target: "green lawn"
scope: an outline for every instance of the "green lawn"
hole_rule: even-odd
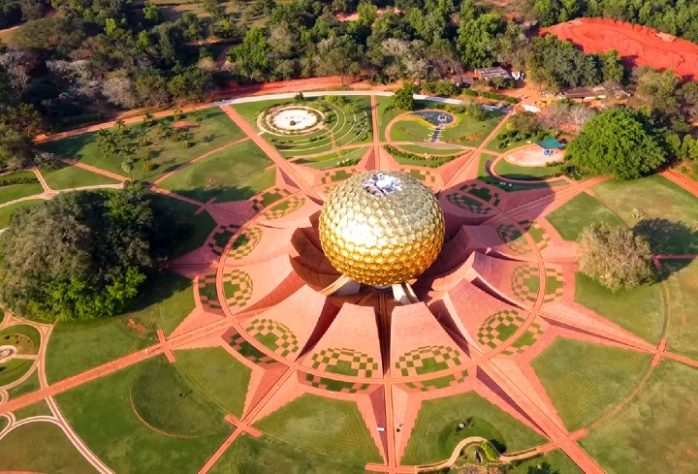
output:
[[[434,128],[428,121],[421,117],[408,114],[392,125],[390,137],[392,141],[400,141],[423,142],[428,140],[431,136]]]
[[[36,371],[31,375],[25,381],[18,385],[8,390],[8,392],[10,399],[19,397],[21,395],[32,392],[39,389],[39,380]]]
[[[0,204],[2,204],[22,198],[40,194],[43,192],[43,188],[32,171],[18,171],[0,176],[0,180],[9,180],[16,179],[30,181],[26,183],[4,185],[0,186]]]
[[[321,170],[347,166],[353,166],[361,160],[368,150],[368,147],[360,147],[362,148],[349,149],[321,156],[296,160],[295,163],[300,164],[304,164],[310,167]]]
[[[248,141],[222,150],[198,162],[179,171],[162,183],[161,187],[200,201],[205,202],[212,198],[218,201],[227,201],[248,199],[274,184],[276,173],[271,161],[252,141]]]
[[[148,171],[139,163],[133,169],[133,179],[151,181],[181,164],[225,144],[243,137],[242,131],[218,108],[211,108],[183,115],[182,120],[192,124],[193,146],[186,149],[182,143],[169,139],[159,139],[156,126],[147,133],[152,143],[144,149],[139,148],[136,157],[140,159],[147,154],[151,156],[155,169]],[[47,151],[72,158],[93,166],[122,175],[126,175],[121,167],[121,159],[107,156],[97,148],[97,133],[88,133],[44,144],[40,147]],[[168,117],[162,121],[173,121],[174,117]]]
[[[402,464],[423,464],[441,461],[449,457],[458,442],[469,436],[483,436],[507,451],[512,452],[532,447],[545,442],[545,439],[515,419],[475,393],[469,392],[463,394],[437,399],[423,401],[421,408],[402,460]],[[458,424],[467,422],[471,421],[471,427],[458,431]]]
[[[238,417],[242,415],[243,408],[251,371],[248,367],[239,362],[221,347],[190,350],[181,350],[176,352],[176,366],[187,380],[190,386],[194,387],[211,402],[215,404],[223,411],[228,412]]]
[[[431,146],[430,144],[426,143],[424,145],[402,144],[396,147],[413,153],[422,154],[426,153],[432,156],[436,157],[440,155],[446,155],[463,154],[468,150],[461,148],[447,148],[442,145]]]
[[[586,426],[606,412],[632,390],[649,366],[651,355],[628,350],[566,339],[559,338],[531,363],[554,405],[570,432]]]
[[[45,472],[55,474],[73,474],[92,473],[96,472],[93,468],[74,447],[59,427],[50,423],[37,422],[22,426],[14,430],[0,442],[0,471],[18,471]]]
[[[155,208],[159,209],[168,214],[176,217],[188,225],[190,232],[185,235],[179,235],[177,243],[170,256],[172,258],[176,258],[192,251],[204,245],[210,235],[216,227],[216,223],[206,210],[197,214],[198,208],[192,204],[162,195],[155,195],[152,202]]]
[[[503,159],[497,163],[494,170],[497,174],[503,177],[511,179],[528,180],[538,180],[545,179],[561,175],[561,165],[552,166],[532,167],[526,167],[515,165]]]
[[[46,202],[45,200],[38,199],[34,200],[28,200],[2,207],[0,207],[0,229],[8,226],[10,222],[12,214],[21,209],[35,206]]]
[[[57,161],[49,166],[44,166],[40,167],[40,172],[48,184],[51,189],[60,190],[88,186],[108,184],[114,184],[118,181],[74,166],[72,166]]]
[[[624,225],[623,221],[615,214],[593,197],[585,193],[581,193],[570,201],[546,216],[546,218],[557,231],[563,239],[573,241],[577,239],[584,228],[589,225],[595,223],[605,223],[616,226],[620,225]]]
[[[250,102],[238,104],[234,104],[233,107],[236,110],[245,118],[247,122],[254,126],[259,132],[260,130],[257,126],[257,119],[258,115],[265,111],[270,107],[287,104],[294,102],[292,99],[285,99],[281,100],[267,100]]]
[[[620,290],[615,293],[607,289],[585,274],[578,272],[575,279],[575,301],[591,309],[627,330],[653,343],[658,342],[665,319],[662,293],[659,285],[644,286],[629,290]]]
[[[163,356],[149,363],[152,367],[147,370],[142,370],[139,376],[135,378],[131,386],[130,392],[134,410],[146,424],[173,437],[204,437],[227,431],[223,416],[223,411],[213,404],[194,386],[190,385],[187,379],[171,364]]]
[[[20,354],[37,354],[40,345],[41,337],[39,331],[32,326],[25,324],[20,324],[8,327],[0,331],[0,345],[4,345],[6,344],[15,346]]]
[[[534,182],[523,184],[514,184],[510,185],[492,177],[487,171],[487,162],[494,162],[495,156],[493,155],[483,153],[480,157],[478,172],[478,179],[486,183],[497,187],[505,191],[510,192],[520,191],[541,188],[550,188],[551,183],[538,182]],[[555,185],[556,183],[551,184]]]
[[[256,424],[266,435],[275,440],[318,455],[331,457],[346,464],[363,465],[368,462],[382,462],[379,452],[357,407],[354,402],[331,399],[309,394],[305,394],[259,421]]]
[[[698,465],[695,458],[698,453],[698,406],[695,402],[695,394],[698,389],[698,370],[666,359],[653,373],[643,390],[617,414],[594,429],[581,442],[583,446],[601,465],[608,474],[623,473],[695,473]]]
[[[54,382],[153,344],[158,341],[154,331],[161,326],[168,334],[194,309],[194,302],[191,282],[186,278],[164,271],[152,279],[142,291],[142,297],[134,303],[132,311],[123,315],[109,317],[87,322],[61,322],[56,325],[49,340],[47,356],[47,375],[50,382]]]
[[[494,112],[488,112],[485,119],[478,121],[465,114],[453,114],[456,118],[455,125],[444,128],[441,135],[441,140],[445,142],[454,143],[470,146],[479,146],[503,118],[502,114]]]
[[[241,435],[223,455],[210,471],[211,474],[237,474],[270,473],[297,474],[357,474],[365,472],[364,467],[361,463],[348,461],[344,459],[337,460],[331,457],[322,456],[303,450],[297,449],[285,443],[276,441],[266,436],[256,439],[246,435]]]
[[[667,329],[668,346],[670,350],[698,359],[698,311],[695,310],[698,306],[698,259],[693,261],[663,262],[663,266],[672,271],[671,276],[665,281],[669,294],[668,303],[669,323]]]
[[[562,452],[560,450],[556,450],[541,456],[538,456],[516,464],[508,473],[511,474],[583,474],[583,471]]]
[[[13,412],[17,420],[20,420],[33,417],[40,416],[51,416],[52,413],[48,405],[45,400],[41,400],[23,408],[16,410]]]
[[[31,368],[33,361],[25,359],[18,359],[14,358],[0,365],[0,387],[6,385],[15,381],[21,377]]]
[[[593,187],[599,198],[627,224],[631,227],[638,222],[633,216],[633,209],[641,210],[648,219],[657,220],[648,235],[655,253],[698,253],[698,232],[693,228],[698,221],[698,199],[686,191],[659,175],[655,175],[643,179],[621,182],[609,181]]]
[[[82,439],[110,468],[119,473],[145,473],[149,472],[180,473],[196,472],[220,445],[230,432],[231,428],[223,419],[223,414],[212,404],[208,403],[181,379],[176,376],[175,369],[162,357],[144,362],[78,387],[56,397],[63,413],[72,427]],[[166,428],[180,431],[181,435],[168,435],[154,430],[143,422],[135,410],[131,399],[149,417],[151,422],[167,423]]]

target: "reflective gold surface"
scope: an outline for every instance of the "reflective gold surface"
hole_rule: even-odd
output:
[[[424,272],[435,260],[443,244],[445,228],[443,211],[431,190],[409,175],[397,172],[381,172],[374,171],[352,176],[334,189],[322,209],[319,228],[322,247],[331,264],[340,272],[361,283],[372,285],[391,285],[409,280]]]

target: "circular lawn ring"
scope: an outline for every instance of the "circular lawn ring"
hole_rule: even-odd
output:
[[[324,126],[324,114],[313,108],[301,105],[285,105],[270,108],[265,113],[261,115],[258,124],[259,128],[268,133],[276,135],[301,135],[311,133]]]
[[[19,358],[18,355],[33,355],[38,353],[41,336],[37,329],[32,326],[24,324],[18,324],[6,328],[0,331],[0,387],[8,385],[23,377],[34,365],[35,359],[31,358]]]

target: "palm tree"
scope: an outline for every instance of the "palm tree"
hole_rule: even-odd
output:
[[[124,158],[121,164],[123,171],[129,174],[129,180],[133,182],[133,180],[132,174],[135,163],[135,161],[131,156]]]

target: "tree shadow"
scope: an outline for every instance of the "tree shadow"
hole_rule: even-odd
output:
[[[652,218],[639,221],[633,228],[633,233],[638,236],[644,237],[649,243],[653,254],[670,254],[677,255],[698,253],[698,229],[689,227],[680,221],[673,221],[662,218]],[[689,265],[692,259],[665,260],[661,266],[660,279],[665,279],[672,273],[676,272]]]

